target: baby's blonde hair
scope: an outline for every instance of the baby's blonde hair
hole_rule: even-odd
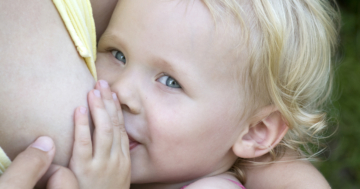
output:
[[[216,20],[222,17],[224,13],[229,14],[236,18],[242,28],[241,32],[249,54],[250,54],[249,65],[245,75],[249,91],[249,95],[252,99],[254,109],[271,104],[275,106],[282,115],[290,129],[277,147],[270,152],[274,161],[281,158],[287,148],[299,152],[299,158],[310,158],[317,153],[312,150],[314,145],[319,147],[319,140],[322,136],[327,125],[327,117],[323,107],[328,102],[332,87],[332,60],[338,39],[339,15],[335,1],[325,0],[250,0],[245,2],[240,0],[203,0]],[[236,173],[237,178],[244,183],[246,179],[240,165],[245,161],[238,160],[231,170]]]

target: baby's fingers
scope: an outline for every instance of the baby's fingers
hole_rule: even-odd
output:
[[[89,122],[87,113],[87,109],[84,107],[78,107],[75,112],[75,135],[73,151],[73,157],[72,157],[74,161],[77,161],[77,163],[84,163],[92,159],[92,144],[90,130]]]
[[[115,154],[113,155],[119,154],[121,149],[115,147],[121,145],[120,140],[119,128],[123,128],[124,125],[123,122],[122,116],[121,109],[118,108],[120,106],[118,101],[116,97],[115,100],[116,94],[112,93],[107,82],[101,79],[95,87],[101,91],[101,96],[105,106],[108,114],[110,118],[110,120],[114,130],[114,135],[111,154]],[[119,111],[121,116],[119,119]],[[119,106],[117,108],[116,102]]]
[[[114,151],[119,152],[124,156],[129,156],[129,140],[126,131],[122,112],[119,100],[118,99],[116,93],[112,93],[112,94],[115,104],[117,112],[117,116],[119,120],[120,123],[118,127],[114,127],[114,140],[113,147]]]
[[[101,92],[101,96],[108,114],[110,118],[111,123],[113,127],[118,127],[124,123],[120,121],[118,115],[118,110],[115,103],[117,103],[116,102],[107,82],[103,80],[100,80],[98,83],[100,84],[95,87],[98,88]]]
[[[98,158],[103,159],[108,159],[110,156],[113,140],[113,127],[101,96],[104,94],[101,94],[99,90],[94,90],[89,93],[89,103],[91,111],[91,113],[94,123],[95,127],[94,134],[94,158],[96,159]]]

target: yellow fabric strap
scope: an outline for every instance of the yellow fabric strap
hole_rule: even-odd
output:
[[[2,175],[9,166],[11,163],[11,161],[5,153],[1,147],[0,148],[0,176]]]
[[[84,59],[86,63],[88,68],[96,81],[97,79],[96,70],[95,66],[96,54],[96,33],[94,21],[92,12],[92,8],[89,0],[53,0],[53,4],[54,3],[59,13],[62,18],[71,37],[79,53]]]

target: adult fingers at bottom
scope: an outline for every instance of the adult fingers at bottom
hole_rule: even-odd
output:
[[[50,137],[43,136],[38,138],[35,142],[30,145],[26,150],[22,152],[17,156],[9,167],[5,172],[0,178],[0,189],[7,188],[28,189],[32,189],[40,178],[44,175],[51,163],[54,157],[55,153],[55,147],[53,142]]]

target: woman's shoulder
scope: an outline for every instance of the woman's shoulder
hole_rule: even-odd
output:
[[[253,166],[246,169],[247,180],[246,184],[247,188],[263,188],[265,187],[270,189],[273,188],[300,188],[304,189],[309,188],[314,188],[325,189],[330,188],[329,184],[323,176],[309,161],[303,160],[296,160],[296,158],[292,158],[290,153],[289,155],[283,157],[280,161],[275,163],[261,166]]]
[[[186,187],[186,189],[197,189],[201,188],[212,189],[245,189],[243,185],[233,176],[225,173],[226,174],[217,175],[215,176],[205,177],[194,182]]]

